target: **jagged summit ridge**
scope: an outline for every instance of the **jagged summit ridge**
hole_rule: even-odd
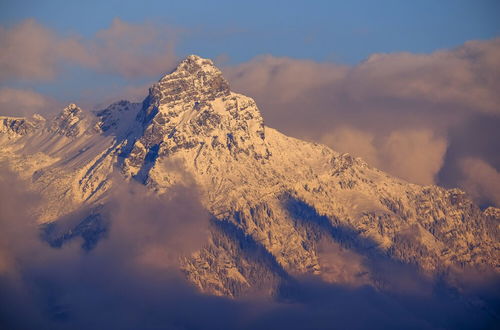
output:
[[[145,160],[155,163],[158,156],[175,154],[183,150],[195,149],[201,152],[206,148],[228,153],[235,157],[240,153],[260,159],[268,157],[269,151],[265,144],[265,131],[263,119],[254,101],[250,98],[230,91],[229,85],[218,68],[210,60],[191,55],[181,62],[176,69],[150,88],[149,93],[137,118],[143,125],[144,131],[134,144],[129,156],[124,162],[126,171],[133,176],[138,175]]]
[[[500,211],[491,207],[483,212],[461,191],[411,184],[371,167],[361,160],[336,152],[325,146],[288,137],[265,125],[256,104],[251,98],[232,92],[221,73],[210,60],[190,55],[172,72],[153,85],[142,105],[122,100],[92,114],[71,104],[44,126],[27,125],[23,118],[4,118],[0,133],[0,160],[6,160],[50,201],[40,212],[40,222],[54,221],[67,214],[85,208],[97,214],[117,176],[143,183],[154,191],[168,193],[173,185],[194,182],[199,189],[202,203],[213,216],[214,224],[209,245],[182,261],[182,268],[188,278],[202,290],[216,294],[235,296],[256,288],[274,291],[289,275],[310,273],[320,275],[324,280],[338,283],[378,285],[377,270],[364,263],[350,264],[357,260],[384,257],[397,262],[411,264],[428,273],[441,274],[458,267],[489,267],[499,270]],[[88,231],[102,232],[104,224],[89,224],[82,220],[82,224],[61,235],[60,242],[78,236],[89,237]],[[346,258],[324,258],[320,246],[324,240],[349,251],[347,264],[341,264]],[[251,241],[253,252],[245,249]]]
[[[0,133],[4,133],[7,138],[14,138],[22,136],[33,132],[43,126],[46,121],[44,117],[38,114],[34,114],[31,118],[19,117],[12,117],[0,116]]]
[[[86,129],[87,119],[82,109],[75,104],[71,103],[63,109],[61,113],[53,120],[49,131],[63,135],[69,137],[75,137],[83,134]]]
[[[147,120],[156,111],[162,111],[167,113],[182,110],[175,106],[182,104],[189,104],[194,107],[200,107],[204,102],[212,101],[216,98],[229,95],[230,94],[229,85],[222,75],[221,71],[215,67],[211,60],[201,58],[195,55],[190,55],[180,63],[172,73],[166,75],[150,88],[148,98],[145,100],[143,117]]]

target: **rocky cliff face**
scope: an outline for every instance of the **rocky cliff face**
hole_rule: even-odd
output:
[[[211,61],[194,56],[188,56],[172,74],[167,75],[151,88],[137,119],[143,126],[143,131],[133,143],[132,149],[125,159],[125,170],[129,175],[138,176],[142,180],[148,179],[153,166],[144,166],[145,163],[155,163],[158,158],[163,159],[178,154],[191,154],[198,157],[204,149],[219,153],[227,151],[233,158],[242,153],[260,160],[269,156],[265,145],[263,120],[253,100],[247,97],[231,92],[228,84]],[[152,182],[160,186],[166,185],[156,177]]]
[[[33,132],[42,126],[45,122],[45,118],[39,115],[35,115],[31,118],[5,117],[0,117],[0,134],[2,134],[2,138],[12,139],[21,136],[26,135]]]
[[[340,154],[322,145],[296,140],[266,126],[255,103],[251,98],[232,92],[223,76],[210,60],[189,56],[171,73],[152,86],[142,105],[122,101],[91,114],[71,104],[51,121],[2,118],[0,160],[8,160],[11,167],[33,183],[33,187],[51,200],[38,214],[40,222],[55,225],[61,216],[85,208],[95,210],[67,233],[47,232],[47,239],[57,246],[76,236],[82,236],[93,248],[106,229],[98,214],[99,206],[106,203],[107,193],[113,186],[116,175],[139,182],[157,193],[167,193],[172,185],[185,183],[186,175],[199,187],[203,204],[212,215],[210,240],[203,249],[182,259],[182,269],[188,279],[202,290],[213,294],[235,296],[256,291],[272,294],[282,290],[298,275],[314,274],[334,283],[385,285],[379,265],[410,265],[423,274],[430,276],[446,276],[465,267],[499,270],[500,210],[492,208],[482,211],[461,191],[411,184],[382,172],[347,154]]]

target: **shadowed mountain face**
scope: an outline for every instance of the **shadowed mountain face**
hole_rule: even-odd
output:
[[[322,145],[296,140],[266,126],[254,101],[250,98],[233,92],[220,72],[210,60],[189,55],[176,69],[150,88],[149,94],[141,105],[122,101],[94,113],[86,112],[72,103],[53,119],[33,118],[0,118],[0,158],[44,197],[45,203],[34,211],[42,229],[42,236],[54,249],[63,246],[78,237],[83,238],[82,246],[90,254],[113,233],[113,203],[119,183],[145,185],[147,193],[168,198],[180,186],[190,187],[198,192],[192,197],[198,200],[209,215],[207,239],[196,251],[181,255],[178,267],[189,281],[201,291],[209,294],[234,297],[258,294],[270,295],[285,300],[300,296],[297,279],[310,276],[333,285],[395,291],[425,282],[427,288],[439,284],[443,288],[461,291],[461,274],[467,269],[497,274],[499,267],[500,209],[490,208],[483,211],[460,190],[412,184],[386,174],[347,154],[340,154]],[[137,216],[136,221],[161,220],[166,214],[152,212]],[[395,274],[410,274],[412,285],[402,283]]]

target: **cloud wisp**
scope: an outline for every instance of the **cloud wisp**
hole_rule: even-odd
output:
[[[58,102],[55,100],[32,90],[11,88],[0,88],[0,115],[11,116],[28,116],[35,113],[44,113],[52,111],[58,106]]]
[[[165,26],[158,26],[150,23],[140,24],[129,24],[117,18],[113,20],[109,28],[98,31],[93,38],[88,39],[75,35],[61,35],[33,20],[26,20],[10,28],[0,27],[0,43],[2,50],[0,57],[0,69],[1,74],[0,82],[21,81],[44,81],[56,79],[66,64],[75,65],[100,72],[114,74],[127,78],[141,77],[155,75],[171,68],[175,64],[176,58],[174,49],[177,33],[175,29]]]

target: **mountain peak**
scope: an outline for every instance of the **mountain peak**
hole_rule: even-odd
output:
[[[33,114],[31,118],[21,117],[14,117],[0,116],[0,133],[5,133],[10,136],[20,136],[28,134],[41,127],[45,122],[45,118],[38,114]]]
[[[164,76],[155,84],[149,90],[149,94],[144,103],[143,110],[140,115],[140,121],[147,122],[151,120],[158,112],[171,113],[178,113],[183,111],[186,107],[195,108],[221,97],[229,96],[231,93],[229,85],[223,76],[221,71],[215,66],[211,60],[202,58],[195,55],[190,55],[180,62],[176,69],[171,73]]]
[[[76,115],[82,112],[82,109],[79,107],[74,103],[70,103],[63,109],[62,113],[65,114],[72,115]]]
[[[230,91],[228,84],[210,60],[190,55],[170,74],[164,77],[150,89],[150,93],[142,105],[121,101],[91,115],[74,104],[67,105],[49,124],[36,126],[24,118],[0,118],[0,160],[9,160],[11,168],[31,181],[46,202],[39,207],[40,221],[49,221],[64,217],[54,231],[47,231],[47,241],[58,246],[75,237],[83,237],[85,246],[93,245],[108,233],[111,213],[107,206],[121,198],[122,176],[146,184],[153,192],[175,199],[177,185],[192,187],[210,215],[210,237],[200,250],[180,259],[182,271],[190,281],[204,291],[220,295],[236,296],[248,292],[280,292],[299,275],[317,274],[326,282],[360,286],[373,285],[375,289],[390,287],[393,276],[384,278],[387,265],[399,272],[403,264],[408,264],[412,273],[421,273],[426,280],[418,283],[429,283],[433,273],[439,281],[450,279],[450,285],[457,283],[456,268],[500,271],[499,227],[500,211],[491,207],[483,212],[459,190],[448,190],[435,186],[420,187],[390,176],[346,154],[340,155],[327,147],[291,138],[265,126],[256,104],[251,98]],[[147,207],[156,205],[128,198],[126,203],[134,202],[147,212],[136,212],[138,221],[150,215],[161,221],[163,214]],[[171,199],[180,209],[190,205]],[[80,220],[87,210],[91,213]]]
[[[202,58],[196,55],[190,55],[180,62],[176,69],[173,72],[162,77],[159,82],[150,89],[150,96],[154,98],[161,103],[176,101],[185,102],[187,97],[196,101],[212,100],[218,97],[229,95],[230,91],[229,85],[218,68],[214,64],[210,59]]]
[[[182,61],[172,73],[166,75],[157,83],[152,86],[136,119],[143,125],[143,131],[139,139],[135,141],[128,158],[125,162],[128,172],[141,180],[146,180],[150,169],[154,167],[157,158],[163,158],[176,153],[189,152],[193,149],[208,152],[214,152],[234,158],[250,157],[255,160],[267,159],[270,154],[265,141],[265,131],[262,117],[254,101],[250,98],[230,91],[229,85],[218,68],[214,66],[213,61],[194,55],[190,55]],[[146,162],[147,166],[142,165]]]
[[[51,124],[50,131],[64,136],[71,137],[75,137],[81,135],[84,131],[86,129],[85,124],[85,115],[82,109],[75,104],[74,103],[70,103],[58,114]]]
[[[197,75],[200,71],[208,75],[212,74],[217,76],[222,75],[220,71],[214,64],[210,59],[203,58],[199,56],[195,55],[189,55],[183,60],[179,64],[174,72],[170,74],[165,75],[161,80],[166,79],[164,78],[170,79],[167,77],[174,73],[184,73],[190,75]]]

